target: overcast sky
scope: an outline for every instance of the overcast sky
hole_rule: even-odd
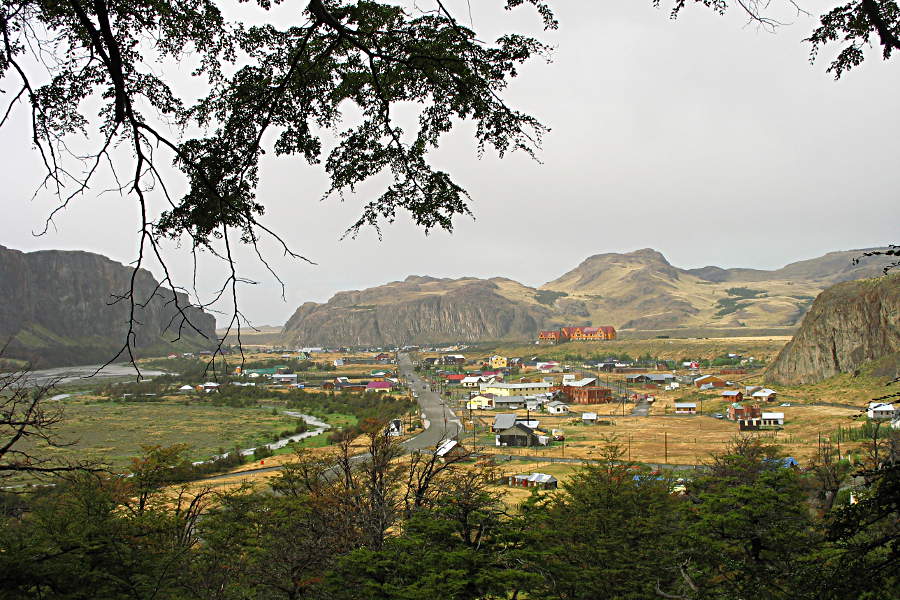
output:
[[[326,301],[335,291],[369,287],[415,274],[447,277],[503,275],[535,286],[557,277],[592,254],[650,247],[661,250],[674,265],[772,268],[834,250],[875,246],[900,240],[897,201],[900,177],[895,146],[900,136],[900,58],[885,64],[873,50],[865,64],[836,83],[825,71],[830,52],[811,66],[803,39],[815,26],[814,18],[801,16],[773,35],[747,25],[737,10],[724,17],[690,5],[677,22],[646,0],[592,2],[560,0],[553,3],[560,21],[560,31],[540,35],[556,47],[551,64],[538,60],[525,67],[506,95],[510,104],[533,114],[550,127],[538,164],[520,153],[500,161],[488,153],[479,161],[467,127],[448,137],[433,162],[452,173],[472,195],[475,219],[457,218],[455,233],[434,232],[426,236],[405,217],[386,227],[382,241],[370,230],[353,240],[339,239],[377,187],[365,187],[355,199],[319,201],[328,184],[321,171],[296,159],[265,158],[258,197],[268,206],[265,222],[281,232],[293,247],[318,263],[314,266],[283,258],[270,246],[271,262],[288,285],[284,302],[277,284],[247,253],[240,255],[239,268],[260,285],[244,288],[240,299],[244,312],[258,324],[282,324],[302,301]],[[20,117],[0,137],[0,193],[7,211],[0,225],[0,244],[21,250],[84,249],[127,263],[135,258],[137,210],[132,198],[92,193],[72,203],[45,237],[33,237],[54,204],[51,196],[29,200],[41,174],[37,156],[30,148],[26,120]],[[503,31],[540,32],[538,19],[526,9],[512,14],[499,10],[502,0],[472,2],[472,24],[486,40]],[[177,275],[187,284],[191,266],[185,252],[173,248],[169,256]],[[209,270],[200,279],[201,293],[211,293],[218,275]]]

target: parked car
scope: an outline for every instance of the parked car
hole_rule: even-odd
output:
[[[721,413],[714,413],[713,416],[714,418],[719,419],[723,419],[724,417],[725,416]]]
[[[791,405],[791,403],[783,403],[779,405],[783,407],[790,407]]]

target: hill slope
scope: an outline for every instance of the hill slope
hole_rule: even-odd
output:
[[[111,297],[127,289],[133,269],[96,254],[77,251],[42,251],[25,253],[0,246],[0,340],[7,345],[3,358],[27,360],[41,367],[87,364],[110,359],[122,345],[127,328],[128,308],[124,302],[110,305]],[[168,341],[176,337],[181,319],[171,305],[172,291],[161,287],[146,307],[137,311],[138,328],[135,343],[144,352],[163,352],[172,348]],[[215,340],[215,317],[197,310],[187,310],[190,319],[209,339],[185,328],[179,347],[205,347]],[[149,272],[142,270],[137,273],[136,288],[140,299],[148,298],[158,284]],[[179,294],[180,301],[186,304],[184,294]]]
[[[405,280],[359,291],[339,292],[325,304],[307,303],[298,308],[283,330],[283,341],[288,344],[317,345],[375,345],[420,342],[533,339],[539,329],[574,324],[612,325],[621,330],[646,331],[702,329],[707,332],[761,329],[791,334],[817,294],[837,281],[870,277],[880,273],[880,262],[873,258],[852,266],[851,261],[860,251],[835,252],[816,259],[794,263],[773,271],[711,267],[687,270],[672,266],[659,251],[645,249],[627,253],[610,253],[591,256],[574,269],[536,289],[505,278],[484,279],[466,278],[453,280],[411,276]]]
[[[824,291],[816,300],[797,333],[781,352],[766,373],[767,381],[779,384],[801,384],[814,383],[839,373],[854,372],[866,362],[885,358],[900,352],[900,273],[880,278],[841,283]]]
[[[797,262],[776,270],[726,269],[712,266],[688,270],[673,267],[661,253],[651,249],[644,249],[624,254],[609,253],[592,256],[564,275],[543,285],[540,289],[567,293],[567,302],[579,303],[585,315],[596,324],[607,321],[622,329],[656,330],[681,327],[704,328],[725,328],[744,327],[755,328],[792,327],[799,323],[815,296],[824,289],[837,282],[874,276],[880,272],[877,259],[868,259],[855,266],[850,261],[862,251],[833,252],[815,259]]]

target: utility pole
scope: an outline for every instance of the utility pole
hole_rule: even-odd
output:
[[[664,434],[664,448],[665,458],[664,462],[668,465],[668,454],[667,435],[667,431],[665,431]]]

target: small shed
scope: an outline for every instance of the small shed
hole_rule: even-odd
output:
[[[178,390],[180,394],[189,394],[194,392],[195,391],[193,387],[189,385],[183,385]]]
[[[592,412],[583,412],[581,417],[583,424],[588,425],[592,425],[596,424],[598,418],[596,413]]]
[[[205,393],[210,393],[217,392],[220,385],[214,382],[207,382],[202,384],[202,388]]]

